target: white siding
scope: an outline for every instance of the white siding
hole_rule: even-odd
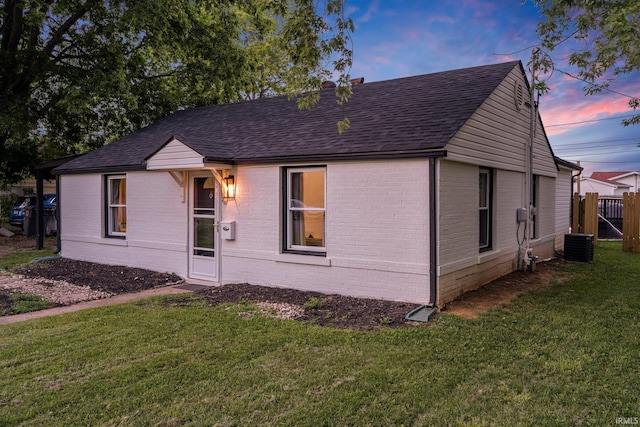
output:
[[[554,179],[542,176],[538,176],[537,210],[536,219],[537,237],[542,238],[555,235],[555,225],[556,210],[555,206],[556,200],[556,184]]]
[[[104,238],[104,175],[98,174],[76,175],[65,175],[61,177],[61,197],[60,201],[62,256],[69,258],[116,265],[125,265],[166,272],[172,272],[184,276],[187,272],[187,209],[186,204],[181,203],[182,190],[168,172],[127,172],[126,176],[127,182],[127,239]]]
[[[484,102],[465,125],[459,130],[446,147],[448,159],[505,170],[524,171],[527,153],[527,143],[530,138],[530,109],[525,106],[519,111],[515,108],[514,95],[514,86],[518,81],[526,87],[524,78],[519,67],[515,67],[489,98]],[[534,174],[556,177],[557,171],[551,150],[544,135],[539,117],[536,118],[536,134],[534,148]]]
[[[625,192],[637,192],[639,188],[639,184],[640,178],[637,172],[633,172],[624,176],[623,174],[621,178],[611,178],[615,181],[629,186],[620,189],[619,194],[621,195]]]
[[[593,180],[589,178],[581,179],[580,186],[580,194],[584,195],[587,193],[597,193],[601,196],[608,196],[615,195],[616,190],[616,186],[611,184],[605,183],[597,180]],[[625,191],[628,190],[625,186]]]
[[[427,302],[429,285],[428,264],[429,257],[428,168],[428,160],[404,160],[384,162],[344,162],[327,164],[326,184],[327,188],[326,257],[281,254],[281,204],[280,168],[276,166],[239,167],[236,176],[238,193],[235,201],[227,204],[223,209],[223,220],[236,220],[236,241],[224,241],[222,248],[223,258],[221,275],[223,282],[247,281],[251,283],[357,296],[423,303]]]
[[[173,139],[147,160],[147,170],[159,170],[201,168],[205,165],[203,156],[185,145],[180,141]]]
[[[570,232],[572,188],[572,170],[562,167],[561,167],[556,180],[556,194],[555,207],[556,211],[555,222],[556,235],[555,250],[559,251],[564,249],[564,235]]]

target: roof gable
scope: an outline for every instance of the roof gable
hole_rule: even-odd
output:
[[[443,154],[447,143],[510,72],[516,67],[522,67],[519,61],[475,67],[353,86],[353,95],[345,105],[337,105],[333,90],[322,90],[320,101],[312,110],[300,111],[296,102],[285,97],[268,98],[232,104],[216,105],[175,112],[149,126],[66,164],[58,169],[57,173],[75,173],[99,171],[144,169],[147,161],[177,134],[183,145],[204,156],[204,161],[223,163],[239,163],[305,161],[346,159],[430,156]],[[336,123],[345,117],[351,120],[351,128],[338,134]]]
[[[205,163],[204,155],[187,146],[174,136],[168,141],[158,150],[146,159],[146,166],[147,170],[187,169],[203,168]]]

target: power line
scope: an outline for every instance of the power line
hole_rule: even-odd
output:
[[[590,141],[578,143],[563,144],[559,144],[558,143],[557,148],[561,148],[573,146],[578,146],[582,147],[586,145],[593,144],[605,144],[611,142],[628,141],[633,140],[637,140],[639,139],[635,137],[633,138],[625,138],[609,140],[595,141]],[[554,146],[553,142],[551,145]]]
[[[576,160],[576,162],[580,162],[580,166],[586,163],[589,164],[596,164],[601,165],[599,164],[608,165],[627,165],[630,163],[636,163],[640,166],[640,161],[635,160],[632,160],[624,162],[600,162],[593,160]]]
[[[545,125],[545,128],[556,127],[587,123],[604,121],[608,120],[612,120],[634,116],[636,114],[629,114],[627,115],[610,117],[610,118],[595,119],[576,122],[563,123],[561,124]]]
[[[618,151],[614,152],[610,152],[606,153],[599,152],[601,153],[580,153],[579,156],[582,157],[604,156],[609,156],[625,154],[629,154],[628,152],[622,151]]]
[[[606,144],[591,145],[579,147],[566,147],[562,146],[552,147],[555,151],[578,151],[582,150],[586,151],[590,151],[602,149],[609,149],[618,147],[623,148],[621,147],[628,148],[637,148],[639,144],[635,143],[631,143],[611,144],[608,143]]]
[[[567,151],[553,150],[554,154],[565,157],[570,156],[607,156],[613,154],[638,154],[639,150],[635,147],[634,151],[627,149],[631,147],[616,147],[619,151],[585,151],[585,152],[573,150],[574,151]]]
[[[596,83],[590,82],[586,80],[579,77],[575,76],[568,72],[555,68],[554,67],[555,70],[572,78],[583,82],[591,86],[597,87],[597,88],[623,96],[631,99],[635,99],[638,98],[627,94],[626,94],[610,89],[606,87],[599,87]]]

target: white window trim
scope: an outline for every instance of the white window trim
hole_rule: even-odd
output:
[[[327,180],[326,171],[326,167],[322,166],[310,166],[308,167],[294,167],[286,169],[286,219],[285,223],[286,247],[286,251],[296,252],[297,253],[304,252],[311,253],[326,254],[326,201],[327,191],[326,184]],[[294,173],[311,172],[314,171],[322,171],[324,175],[324,208],[312,208],[292,207],[291,188],[292,190],[291,175]],[[291,221],[292,211],[301,211],[324,212],[324,247],[314,246],[292,245]]]
[[[493,208],[492,204],[493,188],[493,173],[492,169],[486,168],[480,168],[479,173],[487,176],[487,186],[485,194],[487,198],[486,203],[486,207],[479,207],[479,211],[487,211],[487,231],[486,229],[487,237],[487,244],[478,246],[481,252],[492,250],[493,238],[492,234],[493,230],[492,224],[493,220]],[[483,230],[479,230],[480,234]]]
[[[113,219],[113,208],[124,207],[126,210],[126,204],[115,204],[111,203],[112,197],[112,186],[111,184],[113,180],[120,179],[126,179],[126,175],[108,175],[106,178],[106,215],[107,219],[106,224],[106,233],[105,233],[107,237],[126,237],[126,232],[116,231],[112,229]]]

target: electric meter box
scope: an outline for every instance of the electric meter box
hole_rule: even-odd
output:
[[[227,240],[235,240],[235,230],[236,222],[234,221],[231,221],[227,222],[221,222],[220,225],[221,235],[222,239]]]

